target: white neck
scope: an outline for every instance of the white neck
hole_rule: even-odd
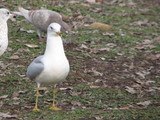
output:
[[[57,59],[60,59],[61,57],[65,57],[65,55],[63,45],[62,40],[60,36],[47,35],[47,44],[46,49],[44,55],[45,58],[49,58],[50,59],[54,58],[55,59],[54,55],[55,56],[56,56]],[[58,57],[60,58],[57,58]]]

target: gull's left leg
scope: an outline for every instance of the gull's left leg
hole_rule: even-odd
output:
[[[54,87],[53,90],[53,102],[51,107],[50,108],[51,110],[55,110],[58,111],[63,109],[59,108],[55,105],[56,93],[56,87]]]

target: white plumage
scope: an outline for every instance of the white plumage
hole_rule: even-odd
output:
[[[70,67],[69,68],[69,63],[67,59],[65,54],[61,37],[59,36],[60,30],[60,25],[56,23],[53,23],[49,25],[47,33],[47,42],[46,49],[44,55],[37,57],[29,66],[27,70],[27,77],[29,77],[31,79],[36,81],[38,89],[39,89],[40,85],[42,84],[46,84],[53,85],[53,86],[58,82],[65,80],[68,75]],[[57,106],[56,108],[53,101],[52,109],[57,109]],[[37,101],[34,110],[38,110],[37,105]],[[37,94],[39,94],[39,93],[37,89]],[[37,98],[38,100],[38,97]]]
[[[8,44],[8,30],[7,21],[11,16],[13,14],[10,14],[9,10],[4,8],[1,8],[0,11],[0,56],[6,51]]]

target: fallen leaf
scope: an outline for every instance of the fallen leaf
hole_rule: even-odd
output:
[[[8,97],[8,95],[2,95],[4,96],[0,96],[0,99],[4,99]]]
[[[152,87],[153,89],[158,90],[160,91],[160,87]]]
[[[89,3],[95,3],[97,1],[95,0],[85,0]]]
[[[3,61],[0,61],[0,64],[1,68],[6,69],[7,65],[4,64]]]
[[[72,90],[74,88],[72,87],[69,87],[65,88],[58,88],[63,91],[64,90]]]
[[[135,84],[130,87],[136,88],[138,88],[142,87],[142,86],[138,84]]]
[[[96,120],[96,118],[94,117],[90,118],[80,118],[76,120]]]
[[[152,84],[157,82],[154,81],[146,81],[145,84],[147,85]]]
[[[90,86],[90,88],[100,88],[100,86],[97,86],[94,85]]]
[[[137,103],[137,105],[146,107],[152,103],[150,100],[146,101]]]
[[[85,49],[89,49],[89,47],[83,44],[81,44],[80,48]]]
[[[33,33],[36,31],[32,30],[25,30],[24,28],[20,28],[21,33],[22,32]]]
[[[133,88],[128,86],[127,85],[125,90],[130,93],[133,94],[137,93],[135,92],[137,91]]]
[[[106,46],[111,47],[113,47],[111,48],[118,46],[116,44],[112,43],[107,43]]]
[[[111,26],[103,23],[96,23],[98,22],[92,24],[91,23],[90,28],[99,29],[107,30],[111,29]]]
[[[140,77],[144,79],[146,75],[147,75],[151,72],[143,71],[139,71],[141,72],[136,72],[136,74],[140,76]]]
[[[9,57],[9,59],[16,60],[20,59],[19,58],[19,56],[17,55],[13,55]]]
[[[30,33],[34,33],[36,31],[32,30],[28,30],[25,32]]]
[[[24,94],[28,91],[26,90],[22,91],[18,91],[18,94]]]
[[[70,91],[70,95],[74,96],[78,96],[79,95],[83,92],[80,91]]]
[[[144,40],[140,43],[143,45],[147,45],[152,43],[152,41],[147,39],[145,40]]]
[[[105,1],[103,0],[96,0],[96,2],[104,3],[103,2]]]
[[[32,48],[39,48],[39,46],[34,44],[25,44],[27,47]]]
[[[108,47],[104,48],[100,48],[99,51],[110,51],[110,48],[106,48]]]
[[[13,98],[17,97],[16,98],[20,95],[19,94],[18,92],[14,92],[12,95]]]
[[[111,37],[115,35],[114,33],[110,33],[106,32],[108,33],[101,33],[105,36],[107,36]]]
[[[157,26],[159,24],[155,22],[150,22],[146,19],[143,20],[138,21],[128,24],[130,25],[137,26],[135,25],[144,26]]]
[[[72,101],[71,104],[75,106],[81,106],[82,104],[80,102],[76,101]]]
[[[84,72],[87,73],[92,73],[96,76],[103,76],[103,73],[99,72],[94,68],[90,69],[92,70],[87,70],[86,68]]]
[[[136,82],[137,83],[143,85],[146,83],[141,80],[137,79]]]
[[[0,117],[5,118],[11,118],[9,119],[13,118],[17,118],[19,116],[15,115],[11,115],[8,113],[4,113],[0,112]]]

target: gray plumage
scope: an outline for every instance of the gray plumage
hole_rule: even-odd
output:
[[[52,23],[55,22],[55,23],[59,23],[61,26],[61,30],[63,33],[67,33],[70,29],[69,25],[62,20],[62,16],[57,12],[49,10],[43,10],[45,9],[39,10],[32,10],[30,11],[25,9],[21,7],[19,9],[20,12],[13,12],[18,15],[24,16],[27,20],[28,21],[32,24],[37,28],[37,33],[40,38],[41,38],[41,32],[45,32],[46,34],[48,26]]]
[[[28,66],[26,76],[32,80],[34,80],[39,74],[40,76],[41,71],[42,72],[44,68],[43,62],[42,64],[41,60],[43,57],[44,56],[40,56],[36,58],[35,58],[32,63]]]

